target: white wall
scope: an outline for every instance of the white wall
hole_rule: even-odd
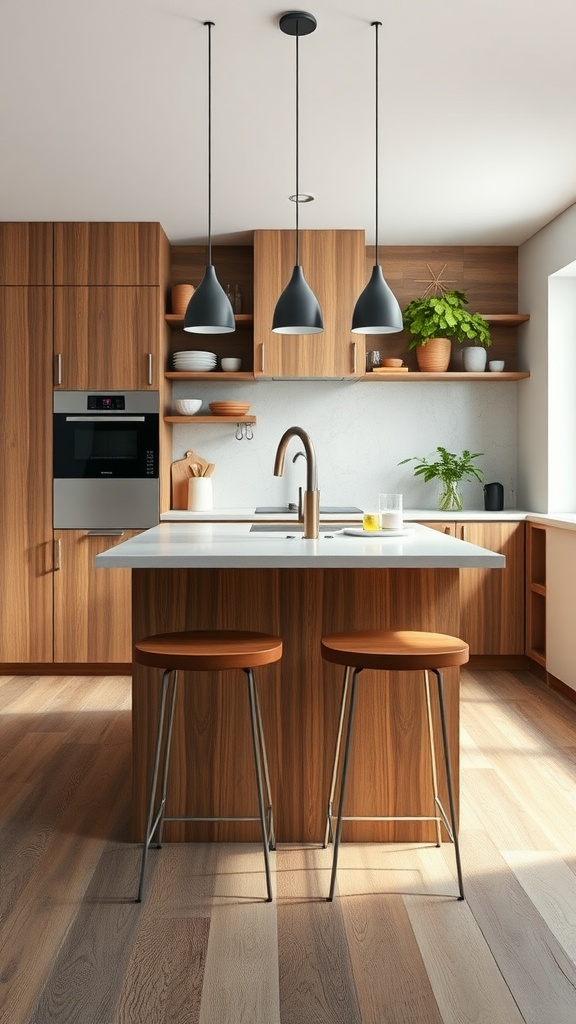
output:
[[[518,451],[518,505],[529,510],[548,511],[576,511],[575,479],[570,497],[559,486],[557,464],[548,456],[563,439],[568,444],[568,424],[561,426],[555,406],[558,400],[558,380],[570,383],[568,375],[571,369],[571,351],[566,348],[567,340],[564,332],[559,329],[561,322],[558,310],[552,315],[553,333],[549,330],[549,293],[558,300],[562,299],[561,284],[550,284],[549,278],[576,260],[576,204],[556,218],[519,248],[519,310],[530,313],[530,322],[520,329],[519,347],[521,366],[530,370],[532,378],[519,386],[518,397],[519,446]],[[576,393],[572,389],[572,403]],[[575,342],[571,340],[572,351]]]
[[[243,384],[176,383],[172,397],[196,397],[208,401],[232,399],[251,402],[250,413],[257,416],[253,440],[235,441],[233,427],[220,425],[176,425],[173,434],[173,459],[183,458],[188,448],[217,464],[213,478],[215,507],[250,507],[260,504],[277,504],[296,500],[299,485],[305,484],[306,463],[300,458],[294,466],[291,459],[302,446],[296,439],[290,442],[283,479],[273,477],[274,456],[281,434],[292,425],[300,426],[309,432],[316,449],[322,502],[329,504],[355,504],[365,508],[375,503],[379,492],[387,490],[403,492],[405,508],[435,509],[438,491],[433,483],[425,484],[414,478],[410,465],[398,466],[399,460],[412,456],[430,456],[439,444],[456,453],[466,448],[484,453],[478,461],[488,481],[499,480],[505,485],[505,507],[517,508],[517,394],[523,383],[493,381],[464,383],[409,383],[317,381],[273,381]],[[483,509],[483,488],[477,481],[463,486],[465,508]]]

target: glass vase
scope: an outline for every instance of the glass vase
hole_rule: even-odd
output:
[[[463,499],[458,481],[441,481],[438,503],[438,509],[442,511],[461,511],[463,508]]]

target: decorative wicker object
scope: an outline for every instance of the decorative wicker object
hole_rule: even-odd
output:
[[[184,283],[173,285],[171,292],[172,313],[179,316],[184,316],[189,302],[195,290],[193,284]]]

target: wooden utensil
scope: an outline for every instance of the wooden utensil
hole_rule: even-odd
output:
[[[188,481],[191,476],[201,476],[210,464],[192,450],[188,450],[184,459],[172,463],[171,470],[172,494],[171,507],[175,510],[186,510],[188,503]]]

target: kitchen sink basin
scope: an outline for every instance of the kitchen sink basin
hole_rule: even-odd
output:
[[[256,524],[251,525],[250,530],[251,533],[279,533],[288,534],[303,533],[303,524],[299,522],[293,523],[278,523]],[[324,523],[319,526],[320,533],[333,533],[341,528],[341,524],[332,523],[328,524]]]
[[[363,509],[353,506],[324,506],[320,505],[320,515],[325,514],[345,515],[350,514],[362,514]],[[262,506],[255,508],[255,514],[293,514],[297,512],[297,505],[285,505],[283,506]]]

